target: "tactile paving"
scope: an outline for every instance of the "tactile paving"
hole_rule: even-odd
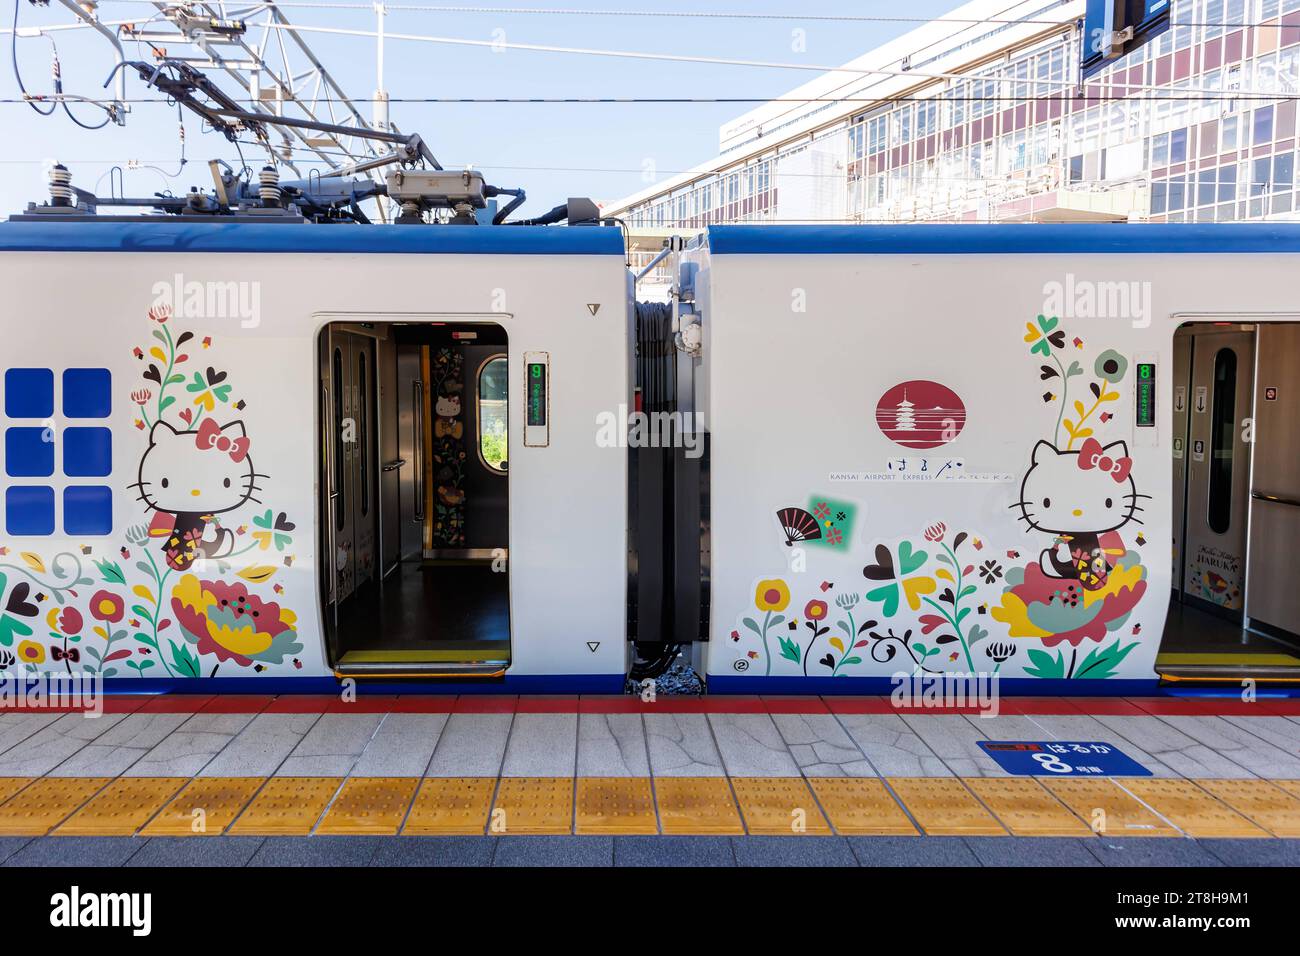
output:
[[[493,835],[541,834],[567,834],[572,832],[574,779],[570,777],[512,777],[501,779],[489,823],[489,832]]]
[[[347,780],[317,828],[318,834],[349,835],[391,835],[397,832],[411,804],[418,782],[418,778],[362,778],[354,777]]]
[[[230,833],[242,835],[308,835],[340,785],[339,778],[295,777],[272,777],[265,785],[231,827]]]
[[[652,834],[659,833],[651,784],[649,778],[579,778],[577,782],[575,822],[575,832],[582,834]]]
[[[6,801],[32,782],[33,778],[14,778],[0,778],[0,803]]]
[[[421,784],[402,831],[405,835],[471,835],[484,833],[488,818],[496,785],[496,778],[481,777],[477,778],[425,778]]]
[[[97,792],[110,782],[112,778],[55,778],[47,777],[36,780],[15,795],[0,807],[0,835],[44,835],[53,827],[68,817]]]
[[[1300,780],[1273,780],[1270,782],[1295,796],[1300,797]]]
[[[118,778],[93,797],[53,833],[62,836],[131,836],[151,819],[184,786],[185,778]]]
[[[731,780],[748,834],[757,835],[830,835],[830,829],[812,792],[801,777],[756,778],[736,777]]]
[[[815,777],[808,780],[835,831],[842,835],[879,835],[916,836],[918,832],[902,808],[879,779],[866,778]]]
[[[1300,797],[1274,786],[1271,781],[1244,779],[1203,779],[1195,782],[1225,804],[1276,836],[1288,838],[1300,837]]]
[[[187,836],[220,835],[234,820],[262,786],[263,778],[199,778],[190,781],[186,787],[149,822],[142,832],[143,836]]]
[[[1268,837],[1268,833],[1204,790],[1187,780],[1156,778],[1121,778],[1116,782],[1132,793],[1190,836],[1198,838],[1229,837]]]
[[[1052,836],[1085,837],[1092,835],[1089,827],[1054,796],[1032,778],[964,778],[964,782],[1014,836]]]
[[[1160,818],[1131,795],[1118,787],[1111,780],[1102,778],[1086,779],[1043,778],[1041,782],[1096,833],[1113,837],[1128,836],[1170,837],[1180,835],[1178,830]]]
[[[742,835],[745,831],[727,779],[719,777],[655,777],[654,785],[662,833],[674,835]]]
[[[1008,833],[960,780],[949,778],[888,778],[888,784],[923,830],[929,835],[1004,836]]]

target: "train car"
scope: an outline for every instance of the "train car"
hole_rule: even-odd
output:
[[[1296,470],[1300,373],[1300,304],[1293,287],[1300,228],[1289,226],[716,227],[669,251],[676,277],[671,303],[637,303],[620,230],[606,226],[390,226],[176,221],[155,217],[130,221],[19,221],[0,225],[0,281],[4,281],[0,541],[0,668],[30,674],[93,674],[126,691],[335,692],[345,679],[371,690],[621,693],[630,678],[656,677],[684,651],[710,693],[878,693],[935,679],[998,681],[1002,692],[1075,695],[1153,690],[1160,681],[1300,678],[1300,606],[1284,548],[1300,531]]]
[[[0,281],[8,291],[3,311],[4,496],[0,534],[0,651],[6,664],[31,672],[90,672],[139,689],[211,686],[223,691],[336,689],[340,678],[438,678],[452,689],[473,678],[475,687],[622,691],[626,665],[627,454],[620,442],[605,448],[592,440],[598,414],[631,402],[627,352],[629,283],[621,234],[614,228],[390,227],[142,221],[134,222],[14,222],[0,226]]]
[[[1293,680],[1300,675],[1300,596],[1285,549],[1300,531],[1300,301],[1294,285],[1300,230],[1288,225],[1061,226],[737,227],[711,229],[686,255],[682,281],[699,344],[690,399],[709,427],[707,548],[711,601],[709,640],[701,660],[711,691],[834,692],[845,686],[881,690],[891,675],[997,674],[1003,691],[1080,694],[1154,689],[1157,680]]]

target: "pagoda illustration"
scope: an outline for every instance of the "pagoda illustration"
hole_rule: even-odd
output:
[[[894,431],[916,431],[916,424],[913,411],[916,406],[907,400],[907,393],[904,389],[903,400],[896,405],[896,411]]]

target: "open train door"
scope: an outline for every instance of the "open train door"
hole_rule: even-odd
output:
[[[1173,436],[1174,569],[1170,613],[1156,668],[1168,680],[1258,680],[1300,681],[1300,591],[1294,587],[1286,544],[1300,529],[1300,389],[1300,324],[1283,322],[1233,322],[1227,317],[1219,321],[1200,321],[1179,327],[1174,339]]]
[[[508,443],[509,362],[505,329],[497,322],[466,315],[425,322],[366,315],[365,320],[328,322],[320,333],[321,455],[321,583],[332,666],[339,676],[408,677],[431,676],[501,676],[510,662],[510,581],[507,566],[509,514]]]

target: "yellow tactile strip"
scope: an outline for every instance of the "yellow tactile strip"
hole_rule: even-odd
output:
[[[1188,835],[1197,838],[1230,837],[1268,837],[1268,833],[1191,781],[1165,778],[1144,777],[1140,778],[1120,778],[1116,782]]]
[[[195,778],[141,831],[143,836],[219,835],[231,824],[262,786],[263,778]]]
[[[887,835],[914,836],[919,834],[904,810],[878,778],[817,777],[808,779],[812,788],[836,832],[847,836],[870,835]]]
[[[496,778],[483,777],[479,778],[427,778],[422,781],[402,831],[405,835],[465,835],[484,834],[497,782]]]
[[[972,791],[1014,836],[1053,836],[1086,837],[1092,835],[1089,827],[1068,808],[1034,779],[1021,777],[1005,778],[965,778],[964,782]]]
[[[1098,834],[1115,837],[1122,836],[1180,836],[1179,831],[1163,820],[1132,796],[1108,779],[1076,779],[1044,778],[1043,784]]]
[[[577,782],[575,814],[575,833],[582,834],[620,835],[637,834],[654,834],[659,832],[656,814],[654,796],[649,778],[579,778]]]
[[[55,831],[55,835],[79,836],[131,835],[147,823],[185,784],[185,778],[122,777],[115,780],[94,796]]]
[[[34,778],[0,778],[0,803],[2,803],[10,798],[31,783]]]
[[[918,831],[941,835],[1087,836],[1091,827],[1107,836],[1300,837],[1300,781],[1166,779],[1162,778],[754,778],[348,778],[43,778],[0,778],[0,835],[210,835],[407,834],[559,834],[796,835],[800,834],[913,835]]]
[[[575,783],[574,778],[526,777],[501,777],[489,824],[489,832],[495,835],[540,834],[570,834],[573,826],[573,794]]]
[[[731,781],[748,834],[756,835],[829,835],[831,831],[811,790],[803,779],[794,777],[756,778],[735,777]]]
[[[392,835],[398,831],[412,802],[419,780],[415,778],[354,778],[347,779],[317,828],[317,833],[340,835]]]
[[[1278,837],[1295,838],[1300,836],[1300,797],[1276,786],[1272,781],[1232,779],[1204,779],[1195,781],[1199,786],[1225,804]]]
[[[984,807],[962,780],[951,778],[914,778],[888,778],[889,785],[923,830],[929,835],[1004,836],[1008,833],[995,817]]]
[[[97,792],[110,783],[112,778],[68,778],[46,777],[34,781],[0,806],[0,835],[43,836],[74,812]]]
[[[241,835],[306,835],[310,833],[342,782],[337,778],[291,777],[274,777],[269,780],[231,827],[230,833]]]
[[[741,835],[745,832],[728,780],[722,777],[655,777],[654,784],[662,832],[674,835]]]

